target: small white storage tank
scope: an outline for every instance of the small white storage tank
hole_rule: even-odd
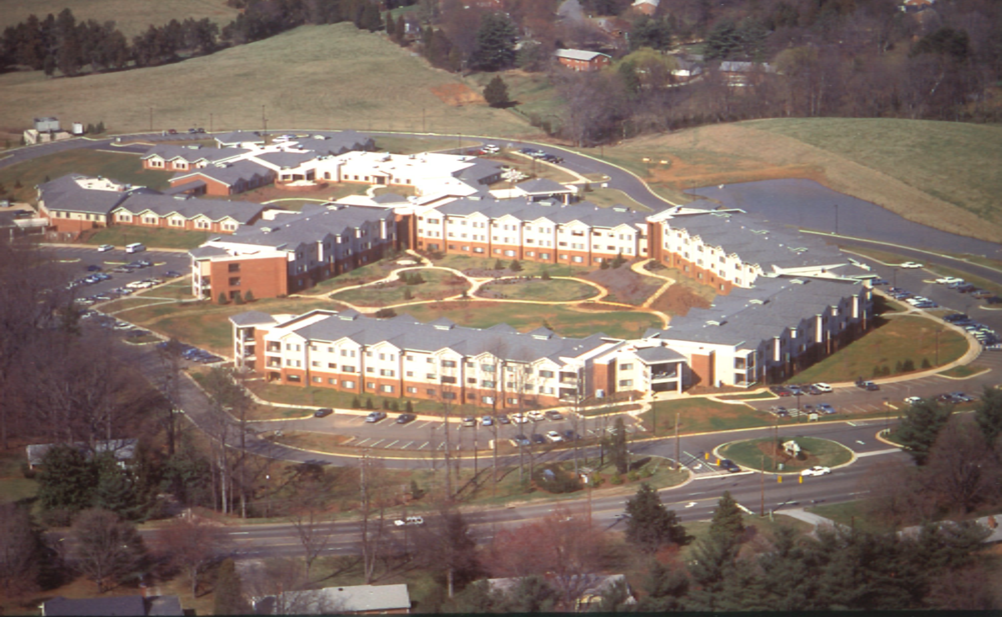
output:
[[[72,133],[75,135],[80,135],[84,134],[84,127],[83,123],[77,122],[72,122]]]

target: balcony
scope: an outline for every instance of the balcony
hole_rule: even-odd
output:
[[[671,371],[660,371],[651,373],[651,381],[653,382],[668,381],[675,380],[679,377],[677,371],[673,370]]]

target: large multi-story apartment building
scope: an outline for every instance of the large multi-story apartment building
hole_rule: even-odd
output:
[[[460,199],[418,211],[415,215],[415,247],[420,250],[465,254],[479,256],[592,266],[621,255],[627,260],[647,256],[647,216],[622,208],[602,209],[586,201],[570,207],[547,203],[518,200],[485,199]]]
[[[367,207],[306,205],[301,212],[268,211],[264,217],[251,225],[244,226],[231,235],[212,238],[200,247],[189,252],[192,258],[192,295],[214,300],[235,298],[239,294],[245,297],[249,290],[257,298],[282,296],[311,287],[320,281],[379,259],[389,250],[399,248],[396,218],[392,210]]]
[[[501,409],[556,404],[621,393],[655,389],[681,391],[684,359],[657,340],[630,342],[597,334],[581,339],[559,337],[545,327],[523,334],[504,324],[485,329],[461,327],[444,318],[426,325],[407,315],[377,320],[350,310],[339,312],[317,310],[298,316],[277,317],[253,311],[231,317],[236,367],[249,369],[279,383],[330,388],[353,393],[477,404]]]

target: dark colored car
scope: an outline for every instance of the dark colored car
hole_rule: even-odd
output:
[[[316,410],[314,414],[315,417],[320,418],[325,417],[334,413],[332,408],[322,408]]]
[[[396,424],[406,424],[415,420],[417,415],[410,413],[403,413],[398,416],[396,420]]]
[[[566,441],[574,441],[580,438],[573,430],[564,430],[562,435]]]
[[[531,435],[531,439],[534,444],[538,444],[542,445],[548,443],[543,434],[535,433]]]
[[[723,468],[731,473],[741,472],[741,468],[729,459],[724,459],[720,461],[720,467]]]
[[[510,424],[511,422],[510,418],[505,414],[500,414],[496,416],[496,418],[497,422],[504,425]]]
[[[564,416],[559,412],[555,410],[550,410],[545,412],[548,419],[553,420],[563,420]]]

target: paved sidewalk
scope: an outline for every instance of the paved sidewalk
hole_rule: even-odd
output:
[[[835,521],[806,511],[802,508],[784,510],[773,513],[779,515],[783,515],[812,524],[816,528],[819,526],[824,526],[837,527],[838,525]]]

